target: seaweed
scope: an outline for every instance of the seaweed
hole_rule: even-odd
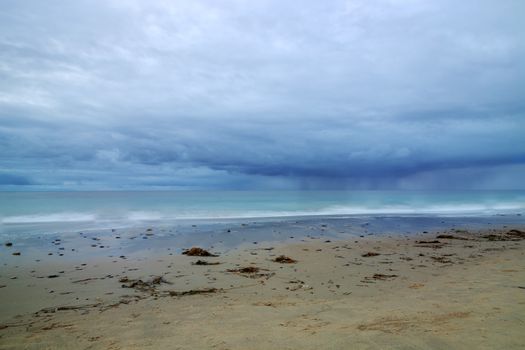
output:
[[[184,296],[201,294],[205,294],[216,293],[220,291],[221,291],[221,289],[215,288],[206,288],[202,289],[193,289],[186,291],[168,291],[169,296],[178,296],[176,297]]]
[[[183,255],[192,256],[200,256],[217,257],[218,255],[213,254],[204,249],[197,247],[193,247],[191,248],[186,250],[182,252]]]
[[[259,273],[262,269],[259,268],[254,266],[251,266],[242,268],[234,269],[228,269],[227,272],[239,274],[239,275],[250,278],[264,278],[268,279],[274,275],[274,273]],[[267,271],[266,269],[263,270]]]
[[[193,265],[201,265],[205,266],[210,265],[218,265],[222,263],[218,262],[210,262],[203,260],[198,260],[195,262],[190,263]]]
[[[393,275],[381,274],[377,273],[372,276],[368,276],[364,278],[364,281],[377,280],[385,281],[386,280],[392,279],[398,277],[398,275],[392,274]]]
[[[248,274],[255,273],[259,272],[260,269],[258,267],[250,266],[248,267],[247,267],[236,269],[229,269],[226,271],[230,272]]]
[[[119,282],[122,283],[122,288],[133,288],[136,290],[144,292],[150,292],[152,293],[156,291],[155,287],[163,283],[168,284],[172,284],[167,281],[161,276],[155,276],[149,281],[145,281],[138,279],[133,280],[126,277],[119,279]]]
[[[464,240],[468,240],[468,238],[460,237],[446,234],[442,234],[435,237],[438,239],[449,239]]]
[[[372,257],[380,255],[379,253],[373,252],[367,252],[367,253],[360,255],[363,257]]]
[[[290,263],[295,263],[298,261],[296,260],[291,258],[284,255],[281,255],[272,260],[275,262],[282,263],[292,264]]]
[[[453,262],[449,259],[448,259],[444,256],[437,257],[431,256],[431,259],[437,262],[442,263],[451,263]]]

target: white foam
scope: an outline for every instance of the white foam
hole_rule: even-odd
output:
[[[492,205],[486,204],[460,204],[416,206],[412,205],[411,206],[395,205],[391,206],[371,207],[341,206],[335,206],[324,208],[318,211],[318,215],[372,215],[379,214],[402,215],[430,214],[435,215],[442,214],[446,215],[455,214],[459,215],[466,214],[478,214],[483,215],[524,210],[525,208],[522,203],[507,203],[505,204],[496,204]]]
[[[193,211],[189,210],[181,212],[135,211],[116,213],[103,213],[99,215],[92,213],[66,212],[44,214],[9,216],[0,219],[0,223],[5,224],[62,223],[93,222],[128,223],[145,221],[199,220],[265,218],[336,215],[355,215],[359,216],[366,215],[444,215],[451,216],[474,215],[486,215],[524,211],[525,207],[524,203],[464,204],[430,205],[424,205],[418,206],[414,205],[370,206],[331,206],[322,208],[305,210],[255,210]]]
[[[159,212],[145,211],[132,211],[125,215],[125,216],[127,220],[134,221],[154,221],[163,220],[169,219],[163,215]]]
[[[10,216],[2,218],[1,222],[4,224],[18,224],[41,223],[68,222],[78,222],[95,221],[97,217],[93,214],[82,213],[78,213],[62,212],[63,213],[42,214],[36,215],[32,215]]]

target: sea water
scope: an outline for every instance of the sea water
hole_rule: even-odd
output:
[[[525,191],[98,191],[94,192],[0,192],[0,232],[40,232],[52,230],[122,227],[160,223],[164,224],[195,221],[256,218],[260,221],[286,217],[323,216],[374,216],[381,215],[404,216],[424,215],[439,216],[467,216],[520,215],[525,212]]]

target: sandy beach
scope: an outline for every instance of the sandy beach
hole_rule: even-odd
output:
[[[214,245],[201,245],[211,256],[190,256],[182,254],[181,242],[171,245],[167,229],[154,227],[131,230],[109,230],[103,234],[75,232],[58,238],[43,237],[39,248],[20,242],[3,242],[1,249],[3,262],[0,279],[0,349],[316,349],[496,349],[522,349],[525,345],[525,250],[523,225],[490,225],[468,229],[451,227],[443,224],[441,229],[406,233],[379,232],[360,226],[361,230],[345,236],[341,230],[349,221],[317,220],[305,223],[297,222],[261,227],[268,238],[273,230],[280,233],[279,240],[246,241],[226,248],[216,236]],[[231,233],[247,231],[252,223],[242,223],[225,231]],[[147,248],[126,250],[124,242],[139,241]],[[291,225],[306,234],[283,239]]]

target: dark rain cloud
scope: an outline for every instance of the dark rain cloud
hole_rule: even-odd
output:
[[[318,2],[156,1],[128,0],[92,1],[4,1],[0,13],[0,174],[0,188],[77,189],[154,188],[525,188],[525,62],[525,28],[521,16],[525,9],[522,1],[436,1],[358,0]]]
[[[0,185],[17,185],[15,186],[31,185],[32,183],[28,178],[21,176],[14,175],[8,174],[1,174],[0,172]]]

